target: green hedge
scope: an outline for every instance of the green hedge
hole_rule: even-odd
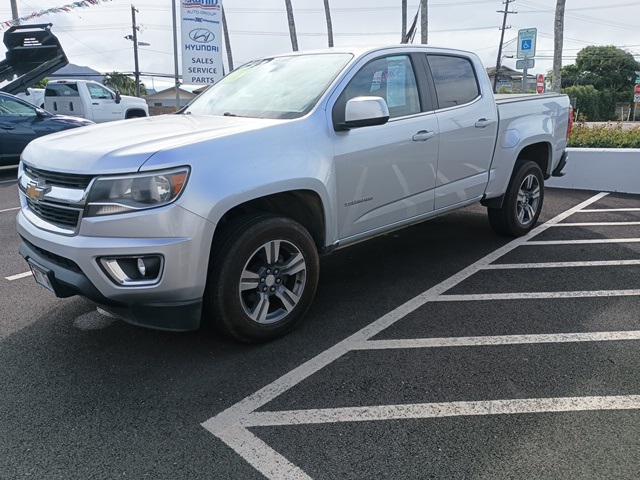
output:
[[[629,130],[624,128],[620,125],[614,125],[590,127],[580,124],[576,124],[572,135],[569,142],[569,147],[588,148],[640,148],[640,126]]]

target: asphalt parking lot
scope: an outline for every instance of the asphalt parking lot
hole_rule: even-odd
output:
[[[58,300],[34,283],[17,251],[19,243],[15,233],[16,186],[9,172],[0,176],[0,479],[83,479],[251,479],[255,478],[336,479],[386,478],[393,479],[637,479],[640,475],[640,275],[640,197],[592,192],[548,190],[541,224],[530,236],[513,241],[494,236],[483,208],[475,207],[337,252],[323,260],[319,294],[304,325],[287,337],[266,345],[249,347],[201,333],[173,334],[140,329],[98,314],[93,304],[80,298]]]

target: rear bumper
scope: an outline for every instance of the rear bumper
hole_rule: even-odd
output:
[[[565,175],[566,174],[562,171],[566,166],[568,158],[568,152],[565,151],[562,156],[557,166],[552,173],[553,178],[554,177],[561,177]]]

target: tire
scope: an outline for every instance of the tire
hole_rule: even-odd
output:
[[[544,179],[542,171],[537,163],[531,161],[521,160],[516,165],[501,208],[488,208],[489,221],[494,231],[503,236],[516,237],[525,235],[534,228],[542,210],[544,199]]]
[[[221,238],[213,248],[208,281],[204,299],[204,321],[223,333],[239,341],[247,343],[260,343],[280,337],[292,330],[304,316],[313,301],[317,287],[319,275],[319,257],[315,243],[308,231],[298,223],[288,218],[265,214],[244,217],[225,228]]]

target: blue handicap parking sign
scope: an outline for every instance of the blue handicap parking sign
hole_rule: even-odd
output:
[[[522,42],[521,50],[531,50],[532,46],[532,40],[530,39],[523,39]]]

